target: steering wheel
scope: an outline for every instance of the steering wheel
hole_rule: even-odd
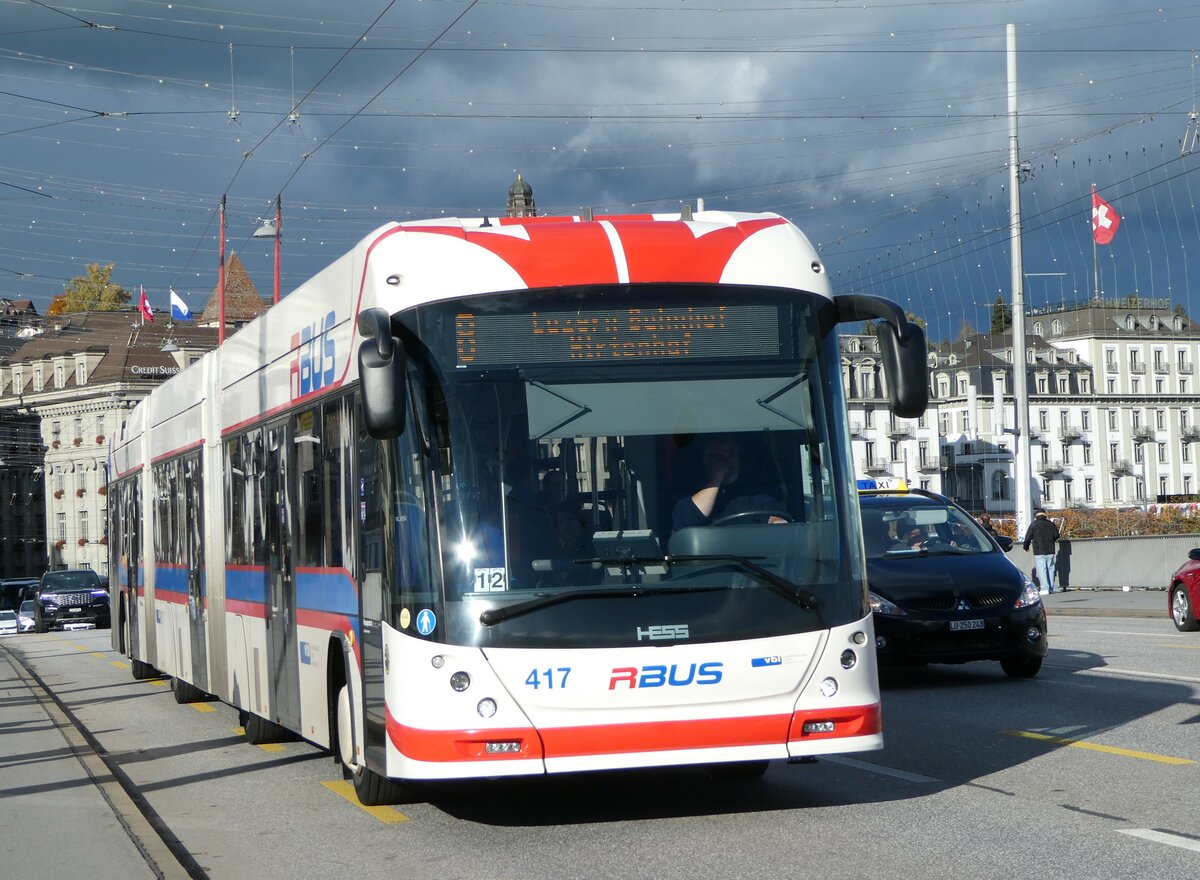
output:
[[[771,509],[756,509],[736,512],[722,516],[710,522],[708,526],[719,526],[754,517],[778,517],[789,523],[794,521],[793,517],[784,511]]]

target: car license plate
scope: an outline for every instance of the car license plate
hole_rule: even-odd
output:
[[[81,613],[82,609],[77,607],[75,608],[69,608],[68,611],[70,613]]]
[[[973,630],[985,629],[985,621],[982,619],[968,619],[966,620],[954,620],[950,622],[950,630],[954,631]]]

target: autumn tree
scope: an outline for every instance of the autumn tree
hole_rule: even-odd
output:
[[[64,287],[64,292],[54,298],[47,311],[47,315],[60,315],[69,313],[89,311],[116,311],[124,309],[131,300],[131,295],[125,289],[110,280],[114,265],[89,264],[86,268],[86,274],[72,278]]]

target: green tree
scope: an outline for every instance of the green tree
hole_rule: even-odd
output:
[[[910,311],[906,311],[905,316],[908,321],[917,325],[923,330],[927,330],[927,324],[925,320]],[[863,321],[862,332],[866,335],[877,336],[877,321]]]
[[[1012,326],[1012,311],[1010,306],[1004,302],[1003,298],[998,295],[992,309],[990,333],[994,335],[1002,334]]]
[[[116,311],[124,309],[132,299],[130,293],[110,280],[114,265],[89,264],[86,268],[86,274],[72,278],[65,286],[62,294],[54,298],[48,310],[48,314],[53,315],[87,311]]]

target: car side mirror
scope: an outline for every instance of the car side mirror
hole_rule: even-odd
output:
[[[1012,538],[1002,535],[998,535],[994,538],[1004,552],[1010,552],[1013,548],[1014,542]]]
[[[1188,552],[1188,559],[1195,561],[1200,561],[1200,548],[1194,548]]]

